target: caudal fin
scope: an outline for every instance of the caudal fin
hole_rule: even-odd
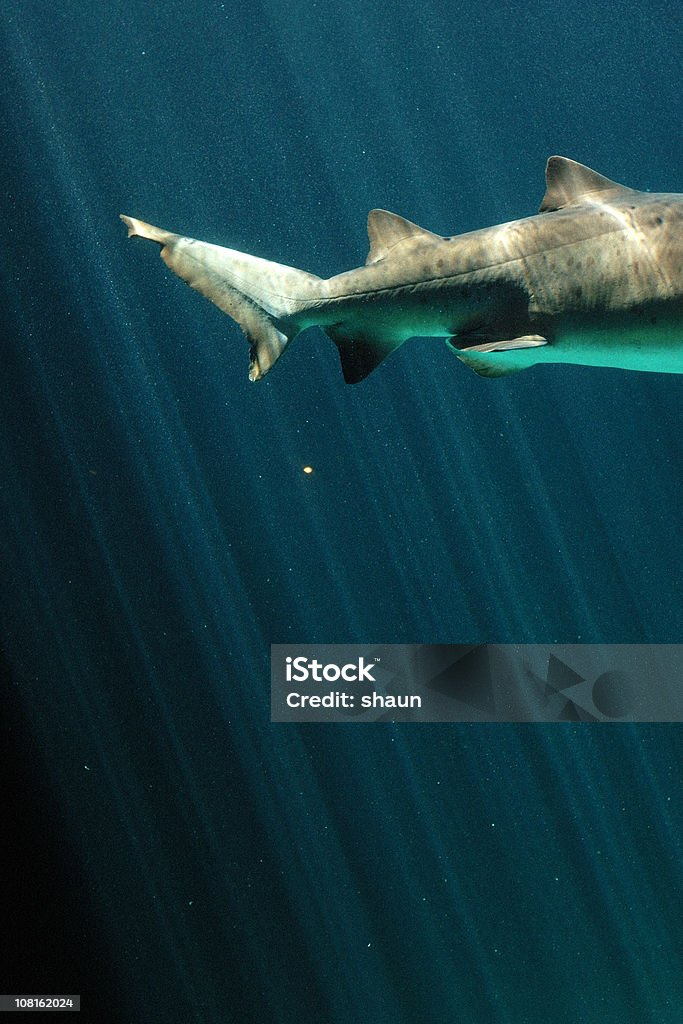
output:
[[[321,280],[311,274],[239,252],[172,233],[133,218],[120,215],[128,229],[128,237],[137,236],[155,241],[162,246],[161,255],[167,265],[193,288],[205,296],[240,325],[250,343],[250,380],[259,380],[266,374],[301,328],[297,317],[320,293]]]

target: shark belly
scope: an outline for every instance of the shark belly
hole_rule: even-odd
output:
[[[596,324],[591,326],[566,327],[559,330],[552,344],[543,349],[536,361],[569,363],[591,366],[601,366],[633,370],[666,373],[683,373],[683,322],[665,321],[654,323],[624,323],[614,326]]]
[[[454,352],[473,369],[484,376],[504,376],[541,364],[563,364],[624,369],[638,371],[683,374],[683,322],[668,321],[663,323],[637,325],[624,323],[612,326],[598,324],[588,325],[563,325],[556,330],[549,344],[543,346],[482,353],[458,349],[455,344],[449,343]]]

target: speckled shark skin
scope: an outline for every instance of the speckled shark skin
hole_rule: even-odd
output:
[[[299,331],[320,325],[338,346],[345,379],[352,384],[364,378],[406,339],[416,336],[444,338],[458,357],[482,376],[503,376],[540,363],[568,363],[683,374],[683,195],[643,193],[620,185],[571,160],[556,155],[547,161],[547,190],[538,215],[449,238],[438,236],[386,211],[373,210],[367,219],[371,248],[366,265],[326,280],[262,259],[171,233],[122,215],[130,233],[159,242],[163,259],[172,270],[240,324],[251,345],[250,379],[262,379]]]

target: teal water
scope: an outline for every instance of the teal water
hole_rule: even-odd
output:
[[[678,1024],[682,1004],[681,735],[676,726],[286,727],[269,724],[270,642],[680,642],[681,611],[681,377],[575,367],[540,367],[508,379],[480,380],[438,343],[408,342],[361,386],[344,386],[334,346],[320,333],[302,335],[265,382],[249,384],[247,345],[227,319],[170,275],[150,245],[127,243],[119,212],[329,277],[365,261],[367,210],[381,206],[446,235],[536,212],[548,154],[565,154],[635,188],[683,192],[680,79],[682,23],[677,5],[428,3],[177,3],[43,4],[10,0],[2,10],[2,400],[0,404],[3,730],[9,792],[5,840],[17,869],[1,882],[14,930],[4,944],[3,990],[82,990],[82,1020],[398,1024],[490,1021]]]

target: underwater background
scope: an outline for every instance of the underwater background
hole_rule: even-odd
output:
[[[674,2],[520,3],[348,0],[163,3],[6,0],[2,7],[2,176],[0,477],[2,844],[12,866],[0,879],[3,926],[0,987],[4,993],[81,993],[83,1021],[320,1024],[546,1024],[679,1024],[683,1002],[683,736],[676,725],[271,725],[268,652],[271,643],[666,643],[682,641],[682,378],[567,366],[541,367],[498,381],[478,378],[437,341],[409,341],[358,387],[344,385],[334,344],[317,331],[301,336],[265,382],[248,382],[248,348],[238,328],[166,270],[151,244],[127,242],[119,213],[327,276],[365,262],[367,210],[382,206],[446,236],[531,214],[541,202],[546,157],[564,154],[634,188],[683,192],[682,100],[683,12]]]

